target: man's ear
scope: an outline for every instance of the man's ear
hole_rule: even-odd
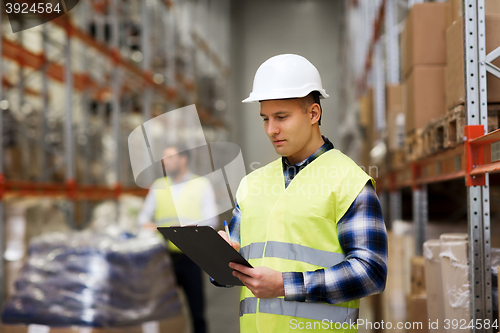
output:
[[[321,109],[319,105],[320,104],[314,103],[309,107],[309,112],[307,113],[311,116],[310,117],[311,124],[314,124],[318,122],[321,116]]]

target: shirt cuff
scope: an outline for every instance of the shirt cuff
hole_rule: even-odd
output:
[[[285,295],[285,301],[294,301],[305,302],[305,294],[304,277],[302,272],[283,272],[282,275],[284,285]]]

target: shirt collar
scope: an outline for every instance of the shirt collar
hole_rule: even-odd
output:
[[[324,139],[324,144],[316,151],[311,155],[302,161],[293,165],[299,167],[304,166],[310,163],[320,156],[324,153],[334,148],[334,145],[330,142],[328,138],[322,135],[323,141]],[[292,166],[286,157],[282,157],[282,161],[284,165],[288,166]]]

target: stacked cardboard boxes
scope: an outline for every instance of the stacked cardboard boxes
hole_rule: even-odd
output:
[[[402,86],[400,85],[386,85],[386,117],[388,141],[388,151],[389,149],[391,167],[396,167],[402,165],[404,161],[404,157],[403,153],[405,136],[405,117],[403,109]]]
[[[408,15],[403,33],[401,38],[402,54],[403,102],[405,114],[406,131],[407,135],[425,127],[430,120],[445,114],[445,80],[446,46],[445,38],[447,7],[447,3],[423,3],[414,5]]]
[[[411,292],[408,298],[408,322],[412,323],[412,327],[407,332],[429,332],[428,326],[427,305],[427,299],[425,283],[424,262],[424,258],[420,256],[416,256],[411,259]]]
[[[423,247],[425,274],[425,280],[427,296],[427,311],[429,322],[434,324],[430,326],[430,332],[443,332],[445,327],[445,320],[451,321],[455,318],[459,323],[461,319],[469,320],[469,289],[467,255],[468,238],[467,234],[458,233],[454,234],[442,234],[439,240],[430,240],[424,243]],[[466,332],[468,331],[450,328],[446,332]]]
[[[373,91],[370,89],[367,94],[361,97],[359,101],[360,119],[360,124],[363,129],[364,133],[364,138],[362,150],[361,155],[361,165],[367,168],[370,164],[370,151],[373,146],[375,134],[373,123]]]
[[[388,232],[388,272],[385,292],[382,295],[382,319],[386,322],[391,322],[393,326],[392,332],[404,332],[404,329],[397,329],[397,323],[407,321],[408,315],[408,296],[411,292],[411,279],[410,275],[411,269],[411,258],[415,255],[414,250],[414,238],[412,234],[413,230],[411,224],[403,221],[393,221],[392,232]]]

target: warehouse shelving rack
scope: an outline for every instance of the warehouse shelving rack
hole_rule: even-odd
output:
[[[491,241],[489,173],[500,173],[500,129],[488,133],[488,120],[486,78],[487,71],[500,79],[500,69],[490,63],[500,56],[500,47],[486,55],[485,36],[485,0],[463,0],[464,52],[466,104],[466,125],[464,131],[464,141],[457,146],[392,170],[386,170],[379,176],[377,188],[382,198],[388,195],[390,221],[402,220],[402,196],[401,189],[411,187],[412,191],[412,205],[416,244],[416,253],[421,255],[428,219],[427,185],[454,179],[463,179],[467,190],[467,204],[469,247],[470,314],[474,323],[488,319],[492,323]],[[374,26],[369,55],[365,69],[365,74],[358,85],[362,90],[368,72],[371,67],[375,100],[375,120],[383,119],[385,108],[383,90],[385,86],[384,77],[380,73],[383,69],[383,60],[378,52],[381,21],[385,21],[385,36],[387,65],[387,83],[398,83],[397,44],[397,35],[394,15],[398,0],[383,0]],[[475,328],[473,332],[491,332],[493,329]],[[378,124],[378,130],[385,129],[385,119]],[[411,0],[410,7],[416,2]]]
[[[21,99],[24,93],[41,97],[43,106],[42,116],[46,117],[49,106],[48,93],[48,80],[65,84],[65,98],[63,131],[65,144],[64,149],[65,181],[58,183],[48,182],[44,171],[38,181],[5,179],[2,162],[0,166],[0,249],[4,249],[5,207],[4,198],[9,197],[49,197],[65,199],[68,203],[69,223],[74,227],[75,202],[83,201],[117,200],[121,194],[133,194],[145,197],[147,190],[136,187],[124,187],[120,181],[121,177],[120,160],[127,156],[121,152],[127,149],[122,139],[126,133],[122,133],[120,117],[127,114],[127,110],[123,110],[123,99],[125,94],[132,91],[142,92],[142,112],[143,122],[153,117],[152,104],[158,100],[169,106],[179,107],[180,103],[196,103],[195,69],[194,51],[198,52],[205,56],[219,71],[220,77],[224,78],[229,75],[229,70],[208,42],[199,35],[193,35],[189,45],[185,46],[181,42],[177,43],[179,29],[176,25],[176,1],[167,0],[139,1],[141,33],[142,68],[134,64],[123,56],[120,47],[123,41],[120,23],[123,7],[133,2],[116,0],[104,2],[88,0],[80,1],[79,8],[82,18],[79,25],[75,24],[71,18],[71,12],[42,26],[42,52],[38,54],[27,49],[21,43],[12,41],[3,36],[0,45],[0,60],[4,58],[17,63],[20,69],[21,81],[16,88],[21,90]],[[82,184],[75,181],[75,157],[73,109],[73,95],[75,91],[82,94],[82,102],[88,109],[88,100],[91,92],[100,97],[111,94],[111,108],[110,127],[113,139],[118,148],[112,169],[116,177],[116,182],[112,186],[90,182],[88,175],[84,175]],[[106,59],[114,66],[108,83],[92,79],[88,72],[75,72],[72,68],[73,57],[72,44],[77,41],[86,47],[81,55],[85,70],[90,62],[88,49]],[[152,54],[152,35],[151,22],[154,15],[158,15],[161,10],[164,33],[157,45],[162,45],[167,65],[162,75],[166,79],[161,82],[155,80],[151,62]],[[49,61],[47,55],[47,25],[64,31],[66,37],[64,43],[64,58],[62,62]],[[32,91],[24,86],[22,81],[24,68],[29,68],[42,73],[42,91]],[[104,11],[109,10],[110,40],[105,42]],[[3,260],[0,260],[0,300],[4,299],[4,271]],[[208,126],[221,126],[221,120],[204,117],[201,123]],[[96,28],[96,39],[90,34],[88,22],[93,11]],[[183,52],[185,69],[177,68],[179,52]],[[44,149],[43,143],[46,127],[45,122],[41,127],[40,149]],[[5,93],[3,79],[0,83],[0,100],[4,99]],[[98,106],[98,114],[103,117],[105,104],[101,102]],[[41,158],[42,171],[47,166],[43,152]],[[85,128],[89,120],[83,111],[82,121]],[[4,155],[3,145],[0,143],[0,162]],[[3,138],[3,126],[0,126],[0,138]],[[0,125],[4,112],[0,109]],[[151,8],[153,1],[155,6],[155,13]],[[0,28],[2,25],[2,15],[0,15]],[[95,17],[100,17],[100,22],[95,21]],[[0,66],[0,77],[4,77]],[[192,17],[193,13],[189,12],[187,16]],[[191,4],[188,10],[194,10]],[[177,49],[180,43],[181,50]]]

